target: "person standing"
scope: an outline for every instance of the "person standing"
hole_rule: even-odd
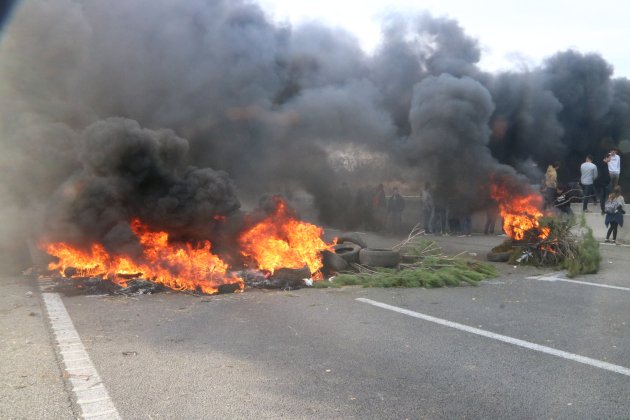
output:
[[[379,184],[373,194],[372,199],[372,213],[374,225],[373,227],[375,231],[382,231],[385,225],[386,217],[386,209],[387,205],[385,193],[383,184]]]
[[[470,237],[472,232],[472,217],[470,213],[471,212],[462,212],[459,218],[460,230],[460,237]]]
[[[593,163],[593,157],[589,154],[585,159],[580,168],[581,176],[580,182],[582,187],[583,197],[583,212],[588,212],[588,203],[590,198],[593,198],[594,202],[596,202],[594,187],[594,182],[598,175],[597,167]]]
[[[484,235],[490,235],[494,234],[496,222],[498,215],[499,211],[497,206],[495,202],[490,203],[486,209],[486,220],[484,230]]]
[[[594,185],[599,201],[602,216],[606,214],[604,208],[608,195],[611,191],[610,186],[610,178],[608,172],[608,166],[605,162],[601,161],[596,165],[598,169],[598,176],[594,183]]]
[[[435,214],[435,208],[430,184],[426,183],[420,193],[420,199],[422,211],[424,230],[426,235],[433,235],[433,222]]]
[[[611,189],[613,190],[618,185],[620,174],[620,169],[621,165],[620,161],[620,157],[618,154],[618,150],[613,147],[603,161],[607,163],[611,182]]]
[[[558,186],[557,177],[557,171],[560,166],[559,162],[556,162],[549,165],[545,174],[544,187],[545,185],[545,196],[544,194],[545,201],[544,205],[546,209],[547,208],[553,205],[556,198],[556,191]]]
[[[611,232],[613,237],[613,242],[618,245],[620,243],[616,240],[617,234],[618,226],[623,227],[623,216],[625,213],[625,202],[624,198],[621,194],[621,188],[618,184],[609,195],[605,205],[605,210],[606,214],[605,219],[605,224],[608,229],[606,236],[605,242],[610,242],[610,238]]]
[[[405,205],[405,201],[399,192],[399,188],[394,187],[392,196],[388,199],[387,208],[389,215],[390,224],[392,233],[401,233],[402,227],[402,213],[404,209]]]

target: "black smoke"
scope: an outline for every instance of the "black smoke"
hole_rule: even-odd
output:
[[[70,242],[85,246],[99,240],[112,252],[135,245],[135,238],[128,227],[131,220],[138,219],[152,228],[165,231],[176,237],[201,240],[210,237],[215,218],[231,214],[240,207],[232,182],[226,173],[208,168],[198,168],[187,165],[189,146],[187,141],[176,136],[172,130],[152,130],[140,127],[136,121],[120,118],[112,118],[93,123],[82,132],[80,153],[82,168],[59,188],[45,214],[45,226],[48,240]]]
[[[315,23],[293,26],[273,22],[257,4],[242,0],[133,0],[112,3],[93,0],[21,1],[0,38],[0,156],[2,209],[0,216],[0,254],[10,261],[27,238],[38,238],[45,234],[81,242],[98,238],[113,248],[133,245],[127,222],[136,216],[159,228],[186,236],[207,237],[211,215],[232,213],[240,200],[254,202],[263,194],[304,190],[312,196],[324,223],[335,219],[333,200],[342,182],[362,189],[383,182],[402,182],[408,191],[433,182],[438,199],[465,212],[485,206],[490,177],[499,173],[513,185],[526,183],[523,173],[535,183],[550,161],[562,160],[561,179],[577,178],[578,164],[588,152],[600,160],[606,148],[626,144],[630,134],[630,81],[612,78],[612,67],[598,54],[573,51],[558,52],[538,67],[525,72],[487,73],[477,68],[483,49],[454,19],[428,15],[390,16],[383,23],[383,42],[372,55],[363,51],[355,38],[345,30]]]

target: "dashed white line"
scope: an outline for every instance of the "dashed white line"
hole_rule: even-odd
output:
[[[594,359],[530,342],[465,325],[413,311],[365,298],[358,298],[355,300],[378,307],[448,327],[500,341],[510,344],[528,349],[537,351],[570,360],[624,375],[630,376],[630,368],[625,367]]]
[[[121,418],[100,378],[96,369],[92,363],[86,350],[59,295],[54,293],[42,293],[44,301],[63,363],[65,367],[65,372],[72,387],[77,403],[80,408],[84,419],[97,417],[109,420],[117,420]]]
[[[563,278],[556,275],[544,275],[542,276],[535,276],[525,277],[528,279],[543,281],[555,282],[557,281],[597,287],[613,289],[626,291],[630,291],[630,288],[626,287],[597,283],[574,280]]]

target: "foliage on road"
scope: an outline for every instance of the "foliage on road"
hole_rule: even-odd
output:
[[[476,285],[482,280],[497,277],[497,272],[492,265],[464,258],[462,254],[451,256],[444,255],[434,241],[425,240],[410,236],[411,239],[395,247],[401,252],[402,263],[396,268],[376,268],[352,263],[355,272],[349,273],[342,273],[326,281],[316,282],[314,287],[339,287],[349,285],[360,285],[364,287],[420,287],[431,288],[449,286],[458,286],[463,283]]]
[[[593,236],[592,229],[586,226],[584,222],[582,222],[582,229],[584,229],[584,233],[577,246],[575,254],[570,258],[565,259],[562,265],[563,268],[567,269],[568,277],[574,277],[581,274],[594,274],[598,272],[601,260],[602,259],[599,248],[599,243]]]
[[[578,225],[574,217],[562,217],[555,216],[542,218],[540,222],[540,229],[549,229],[549,234],[543,238],[534,233],[518,242],[509,239],[491,250],[495,253],[506,252],[510,253],[508,264],[524,264],[542,267],[557,267],[566,269],[569,277],[573,277],[583,274],[595,274],[599,269],[601,259],[599,244],[593,237],[592,229],[587,226],[583,217]]]

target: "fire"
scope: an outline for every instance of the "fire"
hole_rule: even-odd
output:
[[[164,285],[175,290],[198,290],[207,294],[218,293],[218,287],[225,284],[238,284],[241,291],[244,287],[242,279],[227,273],[229,266],[217,256],[211,253],[211,244],[208,240],[195,246],[189,243],[179,244],[170,244],[167,232],[152,231],[138,220],[132,220],[131,229],[137,237],[142,249],[142,255],[135,257],[127,255],[113,255],[107,252],[101,243],[93,243],[89,251],[84,251],[63,242],[51,243],[43,246],[47,253],[58,258],[58,262],[51,263],[48,268],[63,273],[70,268],[75,268],[77,276],[107,277],[124,286],[126,282],[120,275],[136,275]]]
[[[274,197],[276,206],[274,213],[251,227],[240,235],[239,240],[242,255],[254,261],[258,269],[267,271],[271,273],[280,268],[301,268],[307,265],[312,273],[316,273],[323,265],[321,251],[331,249],[331,245],[325,243],[322,239],[323,229],[309,223],[298,220],[292,216],[287,208],[286,203],[278,197]]]
[[[521,195],[513,196],[504,185],[492,184],[491,196],[498,203],[500,212],[503,219],[503,226],[504,230],[508,236],[515,240],[522,240],[527,232],[535,229],[539,231],[537,236],[542,239],[546,238],[550,232],[549,228],[539,226],[539,220],[543,215],[541,210],[542,204],[542,197],[537,194]]]

